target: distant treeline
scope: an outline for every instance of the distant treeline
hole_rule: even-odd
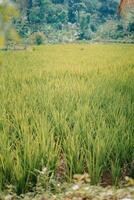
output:
[[[129,11],[128,15],[122,18],[118,15],[118,11],[119,1],[117,0],[22,0],[14,0],[18,7],[20,11],[20,15],[17,19],[16,17],[13,22],[19,34],[23,39],[27,38],[29,42],[34,42],[38,44],[45,42],[67,42],[77,40],[99,40],[104,39],[109,40],[119,40],[123,39],[128,40],[133,40],[134,26],[134,17],[133,12]]]

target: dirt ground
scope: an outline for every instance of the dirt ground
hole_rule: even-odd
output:
[[[53,194],[49,192],[42,192],[38,194],[36,193],[28,193],[24,195],[18,196],[12,193],[8,194],[1,194],[0,199],[1,200],[32,200],[30,199],[35,200],[134,200],[134,186],[125,187],[121,188],[109,187],[111,186],[104,188],[105,187],[96,186],[92,186],[88,184],[81,184],[77,183],[79,184],[70,184],[66,190],[60,193]]]

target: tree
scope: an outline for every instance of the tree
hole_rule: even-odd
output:
[[[134,9],[134,0],[120,0],[119,10],[119,14],[124,14],[128,13],[131,9]]]
[[[10,37],[11,40],[11,35],[13,40],[18,40],[18,36],[15,30],[12,25],[12,18],[18,15],[17,9],[15,8],[13,4],[10,4],[10,2],[6,0],[4,1],[2,1],[0,5],[0,29],[1,41],[3,41],[3,44],[0,45],[7,45]]]
[[[91,30],[90,27],[90,15],[85,13],[82,13],[80,16],[80,22],[79,20],[80,24],[80,29],[79,38],[82,39],[90,39]]]
[[[32,34],[40,32],[44,34],[44,35],[52,34],[55,40],[58,34],[53,34],[57,31],[61,31],[66,32],[70,31],[68,27],[72,27],[72,29],[75,29],[75,34],[77,31],[77,37],[79,34],[79,39],[91,39],[102,25],[105,27],[111,27],[109,22],[121,19],[118,16],[118,8],[119,4],[118,0],[22,0],[9,0],[16,3],[20,11],[20,17],[14,20],[14,23],[17,30],[22,37],[27,40]],[[132,20],[129,20],[129,24],[127,30],[132,32],[133,26]],[[120,3],[120,9],[122,9],[124,4]],[[123,0],[122,2],[127,2],[128,0]],[[130,0],[128,2],[134,2],[134,0]],[[124,27],[122,31],[125,31]]]
[[[128,23],[127,28],[130,33],[134,33],[134,12],[130,12],[127,19],[128,20],[127,23]]]

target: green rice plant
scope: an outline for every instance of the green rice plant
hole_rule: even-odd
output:
[[[134,149],[133,134],[133,122],[134,92],[133,87],[134,83],[133,74],[134,76],[133,65],[134,61],[133,52],[134,48],[133,45],[114,44],[108,45],[70,44],[72,45],[49,45],[37,47],[26,51],[12,52],[14,51],[0,52],[0,58],[2,58],[2,62],[0,66],[0,190],[3,190],[7,185],[11,185],[15,186],[17,193],[26,192],[35,188],[38,184],[39,172],[46,167],[49,173],[43,176],[41,180],[47,189],[50,185],[55,185],[57,171],[61,162],[61,155],[63,156],[66,167],[64,173],[66,180],[71,181],[74,174],[88,172],[91,177],[92,184],[99,184],[106,171],[109,171],[113,184],[117,184],[122,174],[122,170],[124,165],[128,166],[128,174],[132,174],[133,153]]]
[[[112,181],[114,185],[118,185],[119,181],[119,179],[121,176],[121,165],[119,160],[117,159],[113,161],[111,161],[111,167]]]
[[[73,133],[69,133],[64,139],[63,144],[63,150],[65,158],[67,165],[68,176],[69,180],[71,180],[73,175],[76,174],[82,174],[84,172],[85,162],[84,164],[84,159],[85,157],[83,148],[82,143],[82,141],[80,139],[79,134],[75,133],[71,132]]]

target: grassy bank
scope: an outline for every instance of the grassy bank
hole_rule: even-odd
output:
[[[134,59],[133,55],[134,49],[134,45],[120,45],[116,44],[106,45],[100,45],[77,44],[73,45],[64,45],[44,46],[27,51],[13,52],[0,52],[0,189],[3,190],[5,186],[11,184],[15,186],[15,190],[19,193],[30,190],[35,185],[40,184],[47,188],[53,180],[70,181],[74,174],[87,172],[91,177],[91,183],[96,184],[101,183],[105,178],[109,179],[113,184],[117,184],[120,178],[125,175],[132,176],[134,169],[134,143],[133,120],[134,92],[133,88],[134,84]]]

